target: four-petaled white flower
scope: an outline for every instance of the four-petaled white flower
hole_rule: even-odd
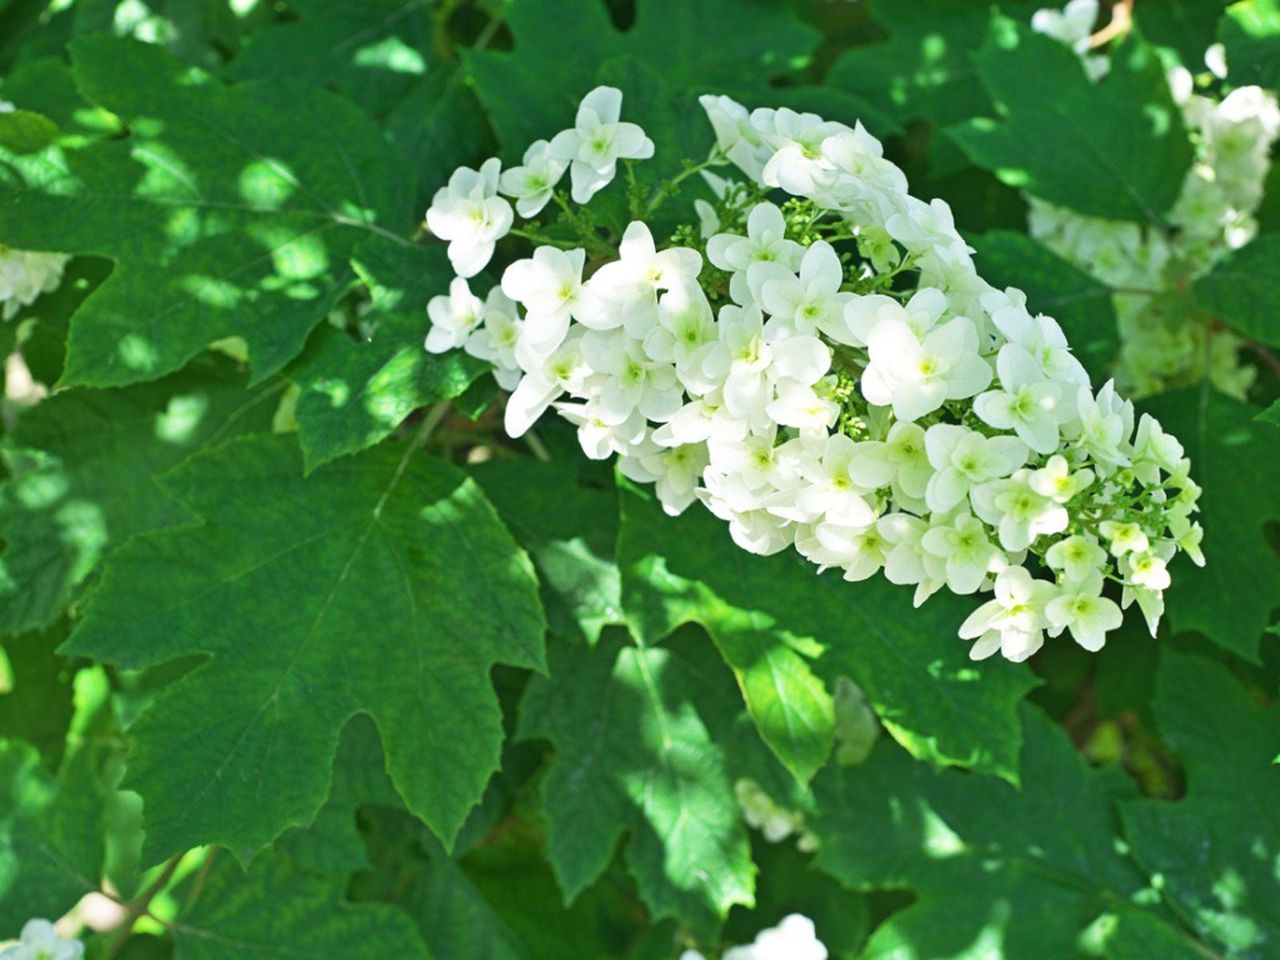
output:
[[[798,276],[779,266],[780,275],[764,279],[760,286],[760,304],[771,316],[771,328],[804,334],[822,333],[838,341],[844,338],[844,309],[854,295],[840,290],[844,280],[844,271],[834,247],[824,241],[816,241],[805,251]]]
[[[448,294],[435,296],[428,302],[428,315],[432,324],[425,341],[425,348],[432,353],[440,353],[464,345],[482,321],[484,308],[481,300],[472,294],[467,280],[457,277],[451,282]]]
[[[1025,661],[1043,645],[1045,629],[1048,625],[1044,617],[1046,605],[1054,598],[1055,589],[1052,583],[1032,577],[1024,567],[1010,565],[997,576],[994,587],[995,598],[981,605],[961,625],[959,632],[960,638],[976,640],[969,653],[974,660],[984,659],[999,651],[1008,659],[1017,662]]]
[[[1044,613],[1045,619],[1051,629],[1051,635],[1056,635],[1066,629],[1080,646],[1089,651],[1097,651],[1104,645],[1106,633],[1119,627],[1124,617],[1118,604],[1102,595],[1103,579],[1095,569],[1086,578],[1065,584],[1046,605]]]
[[[537,216],[552,197],[555,188],[569,166],[569,161],[552,156],[547,140],[536,140],[526,151],[523,157],[522,165],[509,168],[501,173],[499,180],[499,191],[516,200],[516,211],[521,217],[528,218]]]
[[[627,228],[619,244],[619,259],[602,265],[588,282],[597,312],[583,323],[601,329],[622,325],[632,337],[644,338],[659,321],[658,294],[663,291],[694,286],[702,265],[701,254],[689,248],[673,247],[658,252],[648,225],[635,220]]]
[[[501,283],[503,292],[512,300],[524,306],[526,311],[522,340],[534,354],[544,354],[555,350],[565,338],[572,318],[582,319],[594,315],[582,281],[585,253],[582,249],[566,251],[547,246],[536,248],[532,257],[512,263],[504,272]]]
[[[1009,343],[1002,347],[997,357],[997,371],[1002,389],[983,393],[974,399],[974,412],[985,422],[999,430],[1011,430],[1033,450],[1041,454],[1051,454],[1057,449],[1059,440],[1059,424],[1072,416],[1075,412],[1064,404],[1062,385],[1046,377],[1041,366],[1027,350],[1017,344]]]
[[[730,273],[730,294],[738,304],[746,304],[750,298],[747,276],[748,269],[755,263],[774,263],[790,272],[798,269],[805,250],[798,242],[785,237],[786,225],[781,209],[768,202],[756,204],[747,216],[747,237],[719,232],[707,240],[707,258],[714,266]]]
[[[646,159],[654,154],[654,144],[637,124],[620,121],[622,94],[616,87],[599,86],[586,95],[579,106],[574,128],[562,131],[553,138],[549,146],[550,157],[569,163],[573,201],[583,205],[614,179],[618,159]]]
[[[426,215],[427,226],[435,236],[448,241],[448,255],[455,272],[461,277],[470,278],[484,268],[492,257],[496,242],[507,234],[512,225],[514,217],[511,204],[497,193],[500,163],[496,158],[490,158],[477,170],[461,166],[453,173],[447,185],[438,190]]]
[[[877,324],[868,335],[869,364],[864,371],[860,385],[864,396],[873,404],[893,407],[894,415],[903,420],[912,421],[932,412],[949,400],[967,399],[980,392],[992,381],[991,366],[979,355],[977,330],[967,317],[956,317],[923,336],[923,340],[902,320],[890,319]]]

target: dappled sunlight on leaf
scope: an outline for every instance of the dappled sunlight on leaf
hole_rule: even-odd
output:
[[[225,362],[211,362],[157,383],[116,391],[71,390],[56,395],[27,414],[9,438],[5,461],[13,477],[0,491],[0,535],[6,546],[0,554],[0,626],[20,630],[49,624],[77,594],[81,583],[101,558],[107,545],[146,529],[182,522],[189,515],[165,496],[152,478],[228,428],[259,429],[270,423],[270,408],[253,406],[253,395],[244,393],[244,379]]]
[[[847,582],[818,574],[789,556],[755,557],[736,547],[716,517],[695,508],[673,521],[638,493],[624,492],[619,556],[628,618],[644,637],[660,637],[680,623],[692,621],[705,625],[739,675],[752,716],[767,742],[796,773],[806,778],[825,761],[831,745],[831,702],[818,675],[832,684],[841,673],[854,679],[896,738],[925,760],[970,765],[1014,779],[1020,739],[1014,706],[1035,682],[1024,669],[1010,664],[986,664],[977,672],[953,634],[963,599],[939,596],[913,611],[909,595],[884,581]]]

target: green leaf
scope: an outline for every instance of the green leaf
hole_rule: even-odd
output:
[[[1280,877],[1275,866],[1280,862],[1280,769],[1273,763],[1280,751],[1280,712],[1257,704],[1225,667],[1201,656],[1180,654],[1165,646],[1157,676],[1154,708],[1160,733],[1182,761],[1187,777],[1187,795],[1173,803],[1150,799],[1123,804],[1123,819],[1136,858],[1152,876],[1161,876],[1163,898],[1195,933],[1223,947],[1225,957],[1259,960],[1272,956],[1280,939]]]
[[[477,158],[492,150],[492,134],[482,109],[467,81],[465,68],[455,64],[451,70],[433,68],[415,84],[385,120],[383,133],[401,152],[412,169],[417,171],[421,192],[413,207],[415,213],[424,213],[436,188],[445,183],[454,169],[463,164],[475,165]]]
[[[210,356],[185,371],[154,383],[113,390],[76,389],[58,393],[25,413],[0,452],[11,476],[0,489],[0,532],[6,545],[0,555],[0,631],[17,632],[49,625],[66,609],[109,548],[137,533],[183,522],[190,515],[162,493],[152,479],[201,447],[248,430],[265,429],[270,423],[275,390],[244,391],[245,377],[224,359]]]
[[[1242,0],[1231,5],[1220,25],[1219,36],[1225,48],[1230,81],[1235,85],[1258,84],[1274,88],[1280,81],[1280,5],[1274,0]]]
[[[1,77],[0,98],[13,103],[21,109],[37,112],[50,120],[64,133],[75,132],[91,136],[119,133],[120,121],[108,112],[91,106],[78,91],[70,68],[60,50],[58,55],[33,60],[18,67],[10,74]]]
[[[368,868],[370,864],[363,839],[357,829],[356,816],[359,807],[372,804],[399,808],[402,804],[386,771],[385,760],[377,728],[367,715],[357,715],[344,727],[333,764],[333,777],[327,800],[312,823],[306,827],[291,828],[276,841],[275,848],[300,866],[318,873],[341,874]]]
[[[24,325],[22,341],[19,348],[33,378],[49,387],[53,387],[61,376],[65,364],[66,341],[71,317],[84,301],[111,273],[111,261],[96,257],[75,257],[66,265],[60,285],[54,291],[44,294],[15,314],[12,323]]]
[[[341,92],[375,116],[383,116],[427,70],[426,52],[432,49],[434,24],[429,0],[295,0],[290,5],[299,15],[299,19],[254,32],[228,69],[229,77],[239,80],[274,80],[299,81]]]
[[[0,647],[0,737],[19,739],[35,747],[48,767],[56,769],[63,753],[66,735],[73,711],[71,672],[66,661],[53,652],[68,632],[67,623],[61,622],[47,630],[5,639]]]
[[[588,486],[564,460],[546,463],[523,460],[492,461],[472,467],[470,472],[488,496],[522,547],[529,552],[539,573],[550,629],[559,635],[595,644],[605,626],[623,623],[620,576],[615,557],[619,508],[614,490]]]
[[[891,0],[870,0],[868,5],[875,20],[889,36],[884,42],[855,46],[840,53],[825,77],[826,85],[867,98],[901,122],[925,119],[943,127],[990,111],[990,99],[980,81],[971,58],[989,33],[994,7],[987,3],[959,4],[946,0],[916,0],[908,6]]]
[[[243,857],[271,841],[290,825],[311,822],[324,802],[340,731],[352,713],[368,712],[381,732],[391,778],[411,809],[447,844],[456,834],[496,766],[503,737],[501,712],[488,675],[495,662],[541,669],[544,622],[532,569],[474,483],[444,462],[385,445],[302,477],[302,458],[292,437],[249,438],[189,460],[165,478],[166,488],[206,523],[137,538],[116,552],[66,649],[133,668],[202,652],[212,659],[163,691],[130,730],[135,740],[128,781],[146,803],[148,849],[153,859],[206,842],[221,842]]]
[[[999,20],[975,61],[981,79],[999,108],[999,119],[975,118],[948,129],[973,162],[995,173],[1003,182],[1049,201],[1091,216],[1164,224],[1164,214],[1178,197],[1193,154],[1179,107],[1173,102],[1161,60],[1135,32],[1111,49],[1112,72],[1098,85],[1088,79],[1076,54],[1069,47],[1007,20]]]
[[[84,895],[99,888],[104,869],[106,816],[109,797],[98,772],[116,749],[109,686],[101,668],[81,671],[76,680],[75,711],[70,727],[65,730],[66,749],[56,777],[48,775],[35,748],[20,740],[0,739],[0,929],[7,937],[31,917],[59,917]]]
[[[337,457],[364,449],[386,438],[414,409],[461,395],[488,366],[459,350],[440,355],[426,353],[423,342],[428,325],[426,301],[447,288],[453,276],[442,248],[396,247],[377,241],[362,243],[355,251],[355,267],[369,288],[373,302],[359,320],[361,329],[356,335],[326,324],[316,331],[303,354],[287,373],[300,390],[296,414],[308,471]]]
[[[353,281],[348,259],[356,242],[375,234],[394,244],[411,226],[412,177],[359,110],[319,91],[276,84],[223,87],[203,74],[186,71],[160,49],[129,41],[93,36],[79,38],[72,46],[77,83],[87,99],[125,119],[129,136],[60,146],[0,166],[0,241],[21,248],[99,254],[115,260],[115,271],[73,317],[64,385],[110,386],[152,379],[177,369],[214,339],[238,335],[247,342],[256,378],[264,379],[299,352],[309,332]]]
[[[726,765],[725,751],[708,735],[708,722],[700,713],[712,707],[703,689],[710,679],[690,669],[668,648],[627,646],[605,636],[594,649],[563,643],[550,646],[550,675],[533,679],[521,704],[519,736],[549,739],[556,753],[541,787],[545,814],[549,822],[548,855],[567,901],[572,902],[607,869],[621,835],[629,834],[625,855],[642,897],[656,918],[675,916],[702,933],[713,932],[732,905],[752,903],[755,871]]]
[[[910,889],[915,902],[888,917],[873,933],[863,955],[867,960],[1000,957],[1076,958],[1090,939],[1105,947],[1096,953],[1116,960],[1127,957],[1193,958],[1202,956],[1156,905],[1140,871],[1118,851],[1114,802],[1136,792],[1119,769],[1090,770],[1063,733],[1033,707],[1023,710],[1026,729],[1021,793],[997,779],[929,769],[883,741],[863,767],[830,767],[817,778],[818,812],[811,825],[821,844],[815,863],[846,885],[859,890]],[[1133,943],[1161,943],[1164,953],[1138,952]]]
[[[673,151],[709,147],[713,137],[695,96],[710,91],[745,97],[756,107],[768,98],[768,81],[806,63],[820,37],[783,5],[759,0],[637,0],[634,24],[624,32],[616,29],[602,0],[514,0],[506,6],[506,22],[514,39],[514,51],[472,50],[465,55],[468,69],[505,152],[516,159],[534,139],[547,139],[570,123],[578,100],[605,77],[602,72],[611,63],[612,79],[625,83],[623,115],[650,130],[671,129],[679,140],[663,142],[656,162],[677,167],[681,157]],[[644,96],[638,89],[636,71],[646,68],[661,84]]]
[[[916,755],[935,763],[966,765],[1016,781],[1020,734],[1015,705],[1036,682],[1026,668],[1004,662],[970,663],[966,645],[954,635],[967,613],[965,599],[937,595],[918,611],[911,607],[911,591],[878,578],[855,584],[819,574],[793,554],[757,558],[733,544],[722,522],[698,507],[673,520],[636,494],[623,494],[619,555],[623,579],[623,601],[634,632],[648,641],[662,637],[683,622],[699,622],[709,631],[738,675],[748,706],[764,740],[793,771],[813,771],[830,750],[832,722],[829,696],[816,685],[806,659],[824,651],[817,666],[830,686],[842,674],[857,682],[892,734]]]
[[[79,764],[56,780],[43,771],[37,750],[19,740],[0,740],[0,879],[0,930],[11,936],[32,916],[57,916],[71,907],[85,894],[97,888],[102,866],[102,800],[88,771]]]
[[[1192,463],[1192,477],[1205,489],[1199,502],[1206,567],[1197,568],[1181,554],[1171,565],[1172,585],[1165,595],[1169,619],[1174,632],[1199,631],[1223,648],[1249,660],[1258,661],[1260,636],[1280,598],[1280,565],[1265,526],[1280,517],[1280,489],[1274,480],[1280,465],[1280,434],[1272,424],[1257,421],[1258,409],[1211,390],[1206,383],[1205,388],[1161,395],[1144,404],[1168,431],[1180,438]]]
[[[286,857],[265,852],[244,872],[229,857],[221,856],[205,876],[194,907],[170,928],[176,945],[175,960],[264,960],[287,957],[303,960],[329,960],[335,956],[351,960],[429,960],[429,955],[410,919],[395,907],[373,904],[352,905],[344,902],[342,881],[318,878],[294,866]],[[179,887],[177,898],[183,903],[185,891]]]
[[[1029,310],[1052,316],[1059,321],[1075,354],[1095,379],[1107,379],[1120,347],[1111,290],[1029,236],[1011,231],[994,230],[968,239],[975,248],[978,267],[984,279],[997,288],[1016,287],[1026,292]]]
[[[1133,18],[1144,37],[1155,45],[1170,48],[1177,52],[1182,64],[1192,71],[1197,73],[1203,66],[1206,48],[1216,33],[1230,0],[1165,0],[1159,3],[1134,4]]]
[[[0,113],[0,148],[21,154],[38,152],[51,144],[58,137],[59,132],[55,123],[43,115],[26,110],[20,109]]]
[[[1197,303],[1247,337],[1272,346],[1280,346],[1280,278],[1274,268],[1280,253],[1280,233],[1261,234],[1245,246],[1229,254],[1208,273],[1194,282],[1193,291]]]

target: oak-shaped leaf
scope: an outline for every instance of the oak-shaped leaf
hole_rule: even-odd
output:
[[[472,480],[448,464],[397,445],[384,445],[303,476],[301,455],[292,436],[246,438],[190,459],[165,478],[166,487],[205,523],[138,537],[115,553],[65,650],[132,668],[203,653],[209,660],[160,693],[130,731],[135,743],[126,784],[144,796],[150,859],[204,843],[221,842],[239,855],[251,854],[292,825],[310,823],[325,802],[340,731],[354,713],[369,713],[381,733],[391,779],[407,804],[448,845],[498,765],[503,734],[501,711],[488,674],[496,663],[542,669],[544,620],[532,567]]]

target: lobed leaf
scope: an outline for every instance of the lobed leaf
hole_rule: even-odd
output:
[[[151,858],[212,841],[247,857],[293,824],[310,823],[324,803],[340,731],[354,713],[368,712],[380,729],[392,780],[410,808],[447,844],[455,836],[498,763],[503,735],[500,710],[488,675],[495,662],[541,669],[544,621],[532,569],[477,487],[457,469],[404,448],[380,447],[303,477],[301,456],[292,437],[247,438],[185,462],[165,483],[205,524],[141,536],[117,551],[65,649],[126,667],[143,666],[201,653],[210,660],[163,691],[130,731],[136,742],[127,782],[144,797]]]

